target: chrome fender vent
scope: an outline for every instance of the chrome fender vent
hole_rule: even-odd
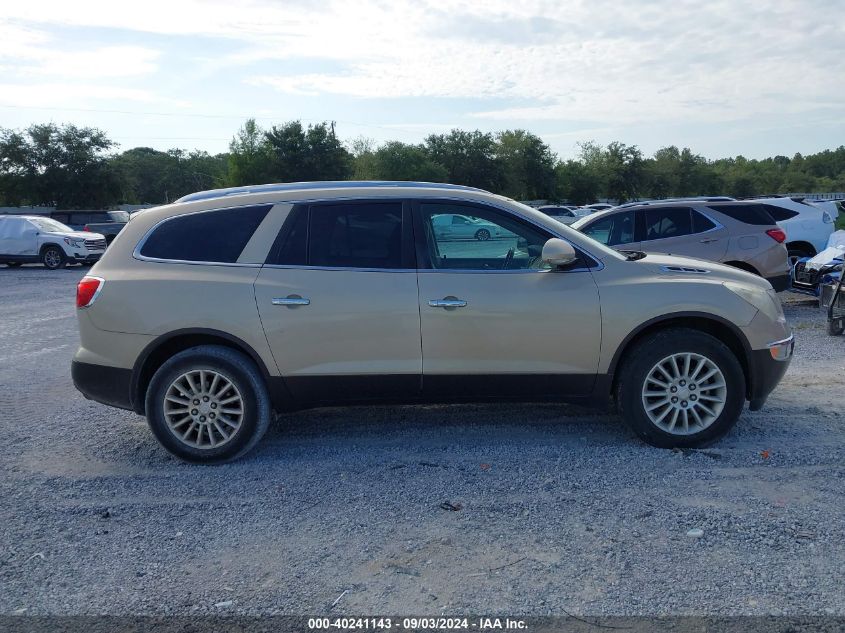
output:
[[[711,271],[704,269],[691,267],[672,265],[664,265],[660,267],[661,271],[669,273],[682,274],[709,274]]]

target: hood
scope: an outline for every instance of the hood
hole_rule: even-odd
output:
[[[85,231],[59,231],[55,232],[45,233],[45,234],[76,239],[91,240],[98,240],[105,239],[104,235],[97,233]]]
[[[721,281],[735,281],[767,290],[772,287],[765,279],[755,274],[730,266],[710,261],[688,257],[661,254],[647,253],[645,258],[631,262],[652,268],[654,273],[669,276],[687,278],[691,276],[700,276]]]

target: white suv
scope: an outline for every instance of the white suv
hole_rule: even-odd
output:
[[[27,263],[42,262],[48,269],[59,269],[70,263],[92,264],[99,260],[106,248],[106,239],[102,234],[76,231],[50,218],[39,216],[0,216],[0,262],[12,267]]]
[[[787,197],[776,197],[756,200],[778,208],[769,210],[777,223],[786,233],[786,242],[791,268],[799,258],[812,257],[825,248],[829,238],[834,229],[834,217],[827,211],[819,207],[800,200]],[[783,209],[781,213],[777,214],[777,209]]]

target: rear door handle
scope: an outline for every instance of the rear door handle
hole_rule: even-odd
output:
[[[429,300],[427,304],[431,307],[442,308],[454,308],[465,307],[468,303],[464,300],[459,299],[452,297],[445,297],[447,298],[436,300]]]
[[[710,243],[718,241],[718,238],[711,238],[709,239],[704,239],[700,240],[700,243]]]
[[[310,305],[310,299],[295,295],[289,295],[291,296],[280,298],[272,298],[271,303],[277,306],[305,306]]]

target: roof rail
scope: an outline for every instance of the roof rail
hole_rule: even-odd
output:
[[[254,193],[280,192],[319,189],[400,187],[405,188],[426,188],[452,190],[463,190],[489,193],[484,190],[473,187],[444,183],[436,183],[413,181],[314,181],[312,182],[279,183],[256,185],[217,189],[197,192],[181,197],[174,202],[178,203]]]

